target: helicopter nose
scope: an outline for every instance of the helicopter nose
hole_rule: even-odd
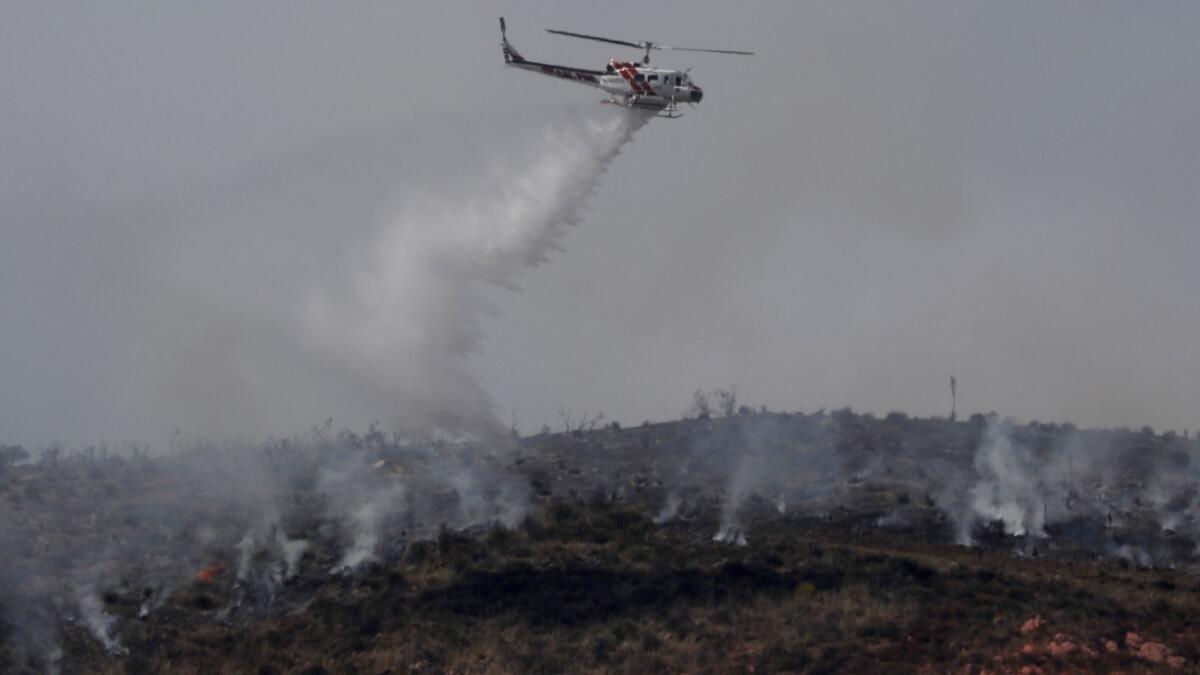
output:
[[[691,102],[695,103],[699,103],[703,97],[703,93],[702,89],[696,86],[693,86],[690,93],[690,98]]]

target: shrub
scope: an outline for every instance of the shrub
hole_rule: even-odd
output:
[[[0,471],[28,459],[31,454],[21,446],[17,445],[0,445]]]

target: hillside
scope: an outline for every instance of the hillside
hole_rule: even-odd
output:
[[[17,672],[487,672],[1024,672],[1194,670],[1200,661],[1200,631],[1190,619],[1200,607],[1196,549],[1195,443],[1169,434],[1006,423],[981,417],[961,422],[891,415],[883,420],[842,411],[831,414],[757,414],[539,435],[520,439],[502,452],[468,444],[417,446],[373,432],[272,441],[250,448],[189,447],[161,457],[119,455],[101,449],[7,467],[0,494],[7,568],[0,580],[6,624],[0,658]]]

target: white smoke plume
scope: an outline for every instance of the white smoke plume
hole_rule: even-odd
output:
[[[747,545],[740,509],[745,501],[762,481],[761,466],[762,459],[757,452],[757,448],[751,447],[750,452],[741,458],[727,488],[720,516],[720,524],[718,532],[713,536],[713,541],[743,546]]]
[[[504,431],[494,414],[492,401],[470,366],[469,357],[481,348],[483,318],[494,311],[486,292],[489,286],[514,288],[520,271],[546,261],[569,226],[578,223],[583,206],[610,162],[650,116],[639,112],[601,110],[549,130],[517,159],[500,160],[486,177],[447,187],[436,193],[424,192],[402,196],[395,215],[379,232],[347,256],[344,279],[314,291],[303,312],[307,343],[320,362],[333,365],[355,381],[360,390],[396,404],[409,431],[428,435],[436,430],[500,435]]]
[[[1011,436],[1011,425],[1006,422],[991,421],[985,430],[982,442],[975,455],[975,468],[979,478],[970,491],[970,504],[976,516],[986,522],[995,521],[1003,522],[1006,533],[1018,536],[1030,535],[1044,537],[1046,502],[1039,464],[1031,449],[1015,441]]]
[[[970,546],[976,544],[975,529],[981,525],[1000,523],[1007,535],[1044,537],[1050,490],[1047,481],[1049,474],[1045,460],[1014,436],[1012,422],[990,418],[983,429],[975,451],[970,473],[966,474],[945,462],[934,462],[939,480],[931,495],[953,524],[956,544]]]
[[[239,582],[264,586],[269,590],[297,573],[300,559],[310,544],[306,539],[291,539],[285,531],[278,512],[272,509],[249,529],[236,546],[238,553],[236,577]]]
[[[363,502],[350,516],[350,525],[353,536],[353,541],[350,547],[345,553],[337,569],[351,571],[364,563],[378,560],[377,551],[383,525],[383,520],[394,504],[403,494],[403,486],[397,486],[393,489],[380,491]]]
[[[1108,548],[1108,554],[1113,557],[1125,561],[1142,568],[1154,568],[1154,558],[1144,549],[1140,547],[1126,544],[1119,545],[1113,544]]]
[[[97,350],[105,350],[104,396],[88,394],[86,415],[72,422],[66,441],[82,444],[103,437],[154,442],[180,430],[184,439],[285,436],[330,417],[342,428],[364,428],[371,423],[412,436],[501,434],[504,430],[472,362],[501,289],[515,289],[521,272],[549,259],[571,225],[579,222],[587,200],[614,157],[652,115],[608,106],[591,106],[515,120],[468,120],[452,135],[404,128],[318,144],[218,179],[164,190],[145,204],[127,204],[95,215],[92,294],[103,321],[95,327]]]
[[[529,505],[529,490],[526,481],[508,472],[497,471],[478,462],[467,464],[437,462],[433,468],[432,478],[450,494],[457,503],[457,507],[452,514],[443,514],[440,520],[442,524],[459,530],[488,527],[514,528],[523,521]],[[423,511],[419,516],[428,519]]]
[[[281,527],[275,530],[275,543],[282,555],[283,565],[283,579],[292,578],[298,572],[300,559],[309,546],[309,542],[302,539],[289,539]]]
[[[116,629],[117,619],[107,612],[95,586],[90,584],[80,584],[75,587],[76,601],[83,623],[94,637],[99,641],[110,654],[120,654],[126,652],[114,634]]]
[[[671,491],[666,497],[662,506],[656,515],[654,516],[653,521],[656,525],[663,525],[673,520],[678,514],[682,505],[682,500],[677,492]]]
[[[744,511],[752,498],[756,496],[761,500],[768,500],[771,507],[780,515],[786,514],[788,497],[772,480],[772,475],[790,462],[802,461],[800,453],[790,453],[786,460],[779,456],[780,442],[783,437],[781,424],[770,418],[759,420],[737,420],[738,449],[733,460],[721,507],[719,527],[712,541],[743,546],[748,544]],[[806,473],[819,471],[819,467],[805,462]],[[717,451],[729,452],[725,447]]]

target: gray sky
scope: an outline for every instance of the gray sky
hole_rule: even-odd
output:
[[[862,410],[944,414],[950,372],[959,378],[960,409],[1085,424],[1196,427],[1200,386],[1196,352],[1200,193],[1198,6],[1192,3],[619,3],[360,3],[304,2],[110,3],[17,1],[0,14],[0,442],[160,440],[173,428],[212,435],[298,432],[328,416],[354,426],[379,416],[378,403],[337,376],[294,376],[283,306],[336,271],[346,248],[361,243],[418,183],[443,196],[458,189],[462,175],[509,156],[564,110],[595,105],[599,92],[502,68],[495,17],[508,16],[511,40],[529,58],[594,67],[630,51],[545,34],[546,27],[687,45],[756,50],[753,58],[657,53],[656,63],[689,67],[706,92],[704,103],[680,121],[652,121],[620,155],[551,263],[520,274],[521,293],[496,289],[471,363],[504,420],[515,410],[524,431],[557,421],[557,409],[605,414],[628,424],[680,415],[693,388],[736,384],[745,401],[783,409],[849,406]],[[270,406],[251,400],[265,388],[278,393]]]

